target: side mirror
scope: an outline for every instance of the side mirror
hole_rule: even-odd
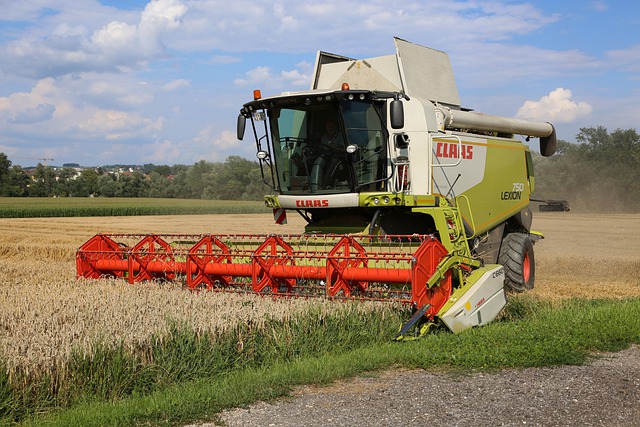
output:
[[[246,118],[241,114],[239,114],[237,121],[237,138],[238,140],[242,140],[244,136],[246,124]]]
[[[398,100],[392,100],[390,106],[390,117],[391,127],[394,129],[400,129],[404,127],[404,114],[403,105],[402,101]]]

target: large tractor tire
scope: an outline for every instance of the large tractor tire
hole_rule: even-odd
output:
[[[535,277],[535,262],[533,244],[528,234],[522,233],[511,233],[506,235],[503,239],[498,258],[498,263],[504,266],[505,270],[505,290],[518,293],[527,290],[533,289]]]

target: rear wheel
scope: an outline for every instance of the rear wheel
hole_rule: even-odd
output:
[[[535,262],[533,244],[528,234],[524,233],[510,233],[505,236],[502,243],[498,259],[498,263],[504,266],[505,270],[505,286],[506,290],[514,292],[522,292],[526,290],[533,289],[535,277]]]

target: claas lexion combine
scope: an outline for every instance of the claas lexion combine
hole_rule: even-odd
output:
[[[530,194],[535,187],[530,148],[513,135],[540,138],[541,155],[552,156],[556,145],[555,130],[551,124],[480,114],[461,107],[448,54],[395,38],[396,54],[360,60],[319,51],[310,90],[265,97],[254,90],[254,99],[243,106],[237,122],[238,140],[244,137],[248,123],[253,131],[263,180],[272,189],[265,202],[274,212],[276,222],[286,221],[286,211],[295,211],[307,221],[304,234],[250,235],[96,235],[77,251],[78,277],[122,276],[132,283],[156,279],[182,279],[188,288],[235,292],[253,292],[267,295],[382,300],[409,304],[414,314],[398,334],[398,340],[421,333],[427,325],[440,324],[455,332],[492,321],[506,304],[505,289],[517,292],[533,287],[535,273],[533,243],[543,236],[531,230]]]

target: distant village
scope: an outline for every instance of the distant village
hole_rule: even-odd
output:
[[[69,178],[73,179],[73,176],[77,177],[81,176],[83,171],[88,170],[93,170],[100,174],[112,174],[117,177],[123,174],[128,175],[138,172],[147,175],[157,167],[153,164],[137,165],[115,165],[93,166],[82,166],[77,163],[65,163],[61,166],[55,165],[49,165],[41,163],[42,166],[47,167],[51,167],[54,171],[67,170],[67,171],[71,169],[75,171],[75,175],[73,175]],[[27,174],[35,175],[38,166],[25,166],[23,169]]]

